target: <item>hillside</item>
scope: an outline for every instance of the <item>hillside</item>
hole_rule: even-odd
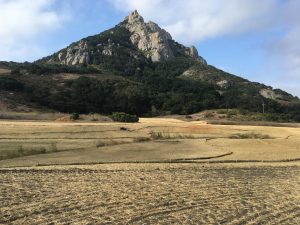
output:
[[[173,40],[170,34],[151,21],[146,23],[136,10],[134,11],[119,24],[113,28],[96,35],[85,38],[49,56],[32,63],[13,63],[1,62],[0,67],[0,84],[1,104],[6,101],[11,104],[34,105],[34,107],[40,107],[44,110],[54,110],[64,112],[90,113],[94,112],[108,114],[118,111],[147,116],[153,116],[171,114],[191,114],[207,109],[237,108],[251,112],[263,112],[263,104],[269,120],[286,121],[300,121],[299,111],[300,107],[299,99],[283,91],[258,83],[252,82],[237,76],[227,73],[208,64],[198,53],[195,47],[186,47]],[[20,96],[20,98],[12,98],[8,96]]]

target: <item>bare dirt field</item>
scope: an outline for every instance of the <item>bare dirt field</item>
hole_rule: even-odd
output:
[[[300,224],[300,165],[278,164],[267,165],[227,164],[218,165],[196,164],[111,164],[109,165],[87,166],[64,166],[31,168],[5,169],[0,169],[0,224],[159,224],[277,224]]]

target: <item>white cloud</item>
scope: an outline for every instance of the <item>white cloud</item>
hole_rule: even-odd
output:
[[[266,51],[269,63],[269,67],[271,66],[277,69],[276,73],[278,86],[285,87],[285,88],[300,97],[300,47],[299,43],[300,31],[300,16],[299,12],[300,8],[300,0],[287,0],[278,10],[276,15],[279,21],[273,26],[281,28],[281,35],[275,37],[267,44]]]
[[[115,0],[114,4],[119,10],[128,11],[136,9],[147,19],[157,21],[172,34],[175,39],[187,44],[193,43],[210,38],[226,35],[239,34],[244,32],[266,27],[270,23],[272,18],[267,16],[274,10],[277,1],[273,0],[256,1],[250,0],[193,0],[180,1],[170,0],[142,0],[138,1],[134,0]]]
[[[64,21],[65,17],[60,15],[54,8],[55,0],[0,0],[0,41],[1,45],[0,52],[0,60],[25,60],[33,57],[34,54],[38,54],[38,52],[42,51],[35,43],[35,38],[54,30],[60,28],[62,21]]]

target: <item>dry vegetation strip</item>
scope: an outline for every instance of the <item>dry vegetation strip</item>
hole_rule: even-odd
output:
[[[300,166],[234,166],[218,166],[170,164],[132,165],[134,164],[70,167],[55,167],[35,169],[20,169],[0,170],[0,224],[132,224],[289,224],[300,224]]]
[[[168,161],[177,162],[179,159],[205,161],[218,157],[221,162],[229,162],[262,161],[266,162],[281,161],[292,161],[300,158],[300,128],[278,127],[233,126],[210,125],[200,122],[186,122],[174,119],[158,118],[142,118],[140,123],[132,124],[113,123],[109,122],[101,123],[78,123],[30,122],[0,121],[0,160],[0,167],[4,167],[64,164],[83,164],[115,162],[164,162]]]
[[[5,74],[11,73],[10,72],[10,70],[6,69],[0,68],[0,75]]]

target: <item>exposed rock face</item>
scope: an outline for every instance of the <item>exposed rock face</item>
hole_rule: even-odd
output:
[[[90,63],[90,55],[88,51],[87,50],[88,47],[86,42],[82,40],[82,41],[79,42],[79,44],[72,47],[69,47],[66,52],[67,53],[61,52],[58,55],[58,57],[59,61],[63,64],[69,65],[88,64]]]
[[[197,49],[193,46],[189,48],[187,48],[186,53],[188,55],[194,58],[195,58],[199,57]]]
[[[174,42],[170,34],[166,31],[158,26],[156,23],[152,22],[145,23],[143,17],[141,17],[137,11],[133,11],[130,15],[125,18],[124,22],[118,25],[124,27],[131,33],[130,42],[143,52],[143,54],[154,62],[163,62],[175,58],[176,51],[182,53],[180,54],[199,60],[202,64],[207,64],[205,60],[198,55],[197,49],[193,46],[189,48],[179,44],[174,47]],[[76,44],[69,47],[59,53],[54,61],[58,61],[62,64],[71,65],[86,64],[90,64],[93,59],[94,62],[94,52],[100,53],[105,56],[115,56],[119,53],[115,50],[120,47],[120,43],[114,43],[109,39],[105,42],[93,44],[89,46],[91,50],[89,52],[88,44],[91,44],[86,41],[82,40]],[[112,34],[115,31],[111,30]]]
[[[161,28],[156,24],[152,22],[145,23],[143,18],[139,15],[137,11],[133,11],[129,16],[125,18],[126,23],[126,27],[132,34],[130,38],[132,43],[137,46],[140,50],[144,51],[147,56],[151,58],[153,62],[161,61],[165,61],[174,58],[174,55],[170,46],[169,41],[173,39],[170,34]]]
[[[108,42],[109,43],[105,46],[104,47],[102,53],[103,55],[112,56],[113,54],[113,48],[115,44],[109,39]]]
[[[204,59],[200,56],[199,55],[197,50],[195,46],[191,46],[191,47],[186,49],[186,54],[195,59],[197,59],[204,64],[207,65],[207,63],[205,59]]]
[[[137,11],[133,11],[129,16],[125,18],[126,27],[132,34],[130,38],[132,43],[137,46],[140,50],[144,51],[147,56],[151,58],[153,62],[157,62],[166,61],[170,59],[174,58],[174,53],[170,45],[170,41],[172,41],[172,37],[168,32],[161,28],[155,23],[151,21],[147,23],[145,23],[143,18],[139,14]],[[186,55],[198,60],[204,64],[207,64],[203,58],[199,56],[196,48],[193,46],[189,48],[186,48],[185,53]]]
[[[261,89],[260,91],[260,95],[268,99],[270,99],[274,100],[282,98],[282,96],[278,94],[276,94],[273,90],[269,89]]]
[[[197,75],[197,71],[192,68],[191,68],[187,70],[181,75],[184,77],[190,78],[194,76],[196,73]]]
[[[225,89],[229,87],[230,87],[230,82],[229,82],[226,80],[220,80],[222,81],[218,81],[217,84],[220,88]]]

